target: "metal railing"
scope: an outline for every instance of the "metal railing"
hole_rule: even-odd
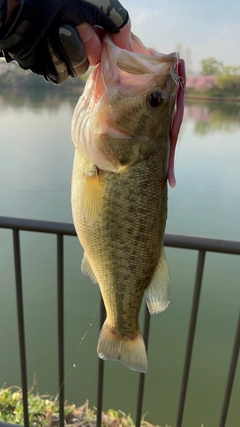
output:
[[[13,241],[18,319],[18,326],[21,370],[24,416],[25,427],[29,427],[28,406],[28,392],[26,352],[24,321],[20,240],[20,231],[27,231],[56,234],[57,239],[57,273],[58,295],[58,366],[59,390],[59,405],[60,427],[64,427],[64,302],[64,282],[63,278],[64,252],[64,236],[77,236],[73,224],[13,218],[0,217],[0,228],[12,229]],[[198,251],[198,257],[196,270],[191,312],[182,379],[176,423],[176,427],[181,427],[183,418],[192,354],[199,305],[206,252],[213,252],[240,255],[240,242],[223,240],[165,234],[164,245],[168,247],[194,250]],[[238,359],[240,344],[240,317],[239,315],[228,373],[223,402],[220,414],[219,427],[225,427],[232,389]],[[101,427],[104,373],[104,361],[99,359],[98,366],[97,409],[97,427]],[[140,372],[136,411],[136,427],[139,427],[141,422],[145,375]],[[143,335],[147,349],[150,325],[150,316],[146,306],[145,311]],[[100,320],[100,329],[105,319],[105,308],[101,299]]]

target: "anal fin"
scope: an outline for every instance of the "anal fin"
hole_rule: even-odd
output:
[[[84,256],[82,262],[81,269],[83,274],[87,276],[91,279],[93,283],[97,283],[97,280],[93,272],[89,262],[87,258],[86,253],[84,253]]]
[[[170,300],[169,301],[170,291],[170,282],[169,271],[168,267],[165,252],[163,247],[162,250],[157,267],[151,282],[145,292],[146,296],[146,301],[150,314],[156,314],[161,312],[165,310],[169,304]]]

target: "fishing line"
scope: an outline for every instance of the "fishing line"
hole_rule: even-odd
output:
[[[83,341],[88,333],[94,322],[97,312],[100,302],[100,298],[99,300],[96,307],[92,320],[92,322],[90,323],[88,328],[81,339],[79,343],[77,348],[76,355],[77,356],[79,349]],[[75,363],[74,365],[73,363],[73,367],[76,367]]]
[[[95,311],[93,315],[92,320],[83,336],[81,338],[76,351],[75,357],[77,356],[81,345],[83,341],[87,335],[95,320],[95,319],[100,302],[100,298],[97,304]],[[77,366],[76,363],[73,363],[71,368],[67,374],[66,375],[61,385],[55,398],[55,401],[57,401],[61,390],[66,381],[72,372]]]

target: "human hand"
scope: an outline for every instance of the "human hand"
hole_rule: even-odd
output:
[[[44,76],[46,80],[56,83],[63,83],[70,76],[75,77],[84,73],[90,64],[94,65],[100,60],[101,50],[101,30],[99,33],[99,27],[113,34],[113,40],[120,47],[130,49],[130,21],[127,12],[117,0],[0,0],[0,49],[8,62],[16,60],[22,68],[31,70],[36,73]],[[97,26],[96,32],[92,29]]]
[[[85,23],[76,27],[81,40],[85,50],[86,56],[91,66],[95,65],[99,62],[101,57],[102,43],[102,37],[105,33],[99,28],[92,28],[89,24]],[[115,34],[112,34],[112,38],[114,43],[119,47],[123,49],[132,50],[131,31],[131,23],[130,18],[125,26],[121,28],[119,33]]]

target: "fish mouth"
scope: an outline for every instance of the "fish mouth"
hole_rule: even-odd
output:
[[[132,33],[133,47],[133,51],[121,49],[115,45],[109,35],[105,36],[103,43],[103,47],[101,61],[101,74],[104,86],[109,88],[109,85],[118,87],[118,88],[126,86],[132,85],[133,87],[137,87],[138,85],[143,86],[155,75],[169,73],[169,70],[176,83],[178,79],[177,72],[177,63],[179,59],[179,54],[175,52],[168,54],[162,54],[157,52],[153,49],[146,48],[136,36]]]
[[[170,74],[177,85],[178,80],[177,69],[177,63],[179,59],[179,55],[176,51],[170,54],[162,54],[157,52],[153,49],[146,48],[136,36],[132,34],[133,46],[133,52],[117,47],[113,42],[110,35],[106,35],[102,42],[103,44],[102,54],[100,63],[93,73],[93,79],[95,82],[95,89],[93,92],[95,102],[98,102],[110,87],[114,91],[119,91],[123,94],[129,96],[137,95],[147,87],[153,76],[160,74]]]

